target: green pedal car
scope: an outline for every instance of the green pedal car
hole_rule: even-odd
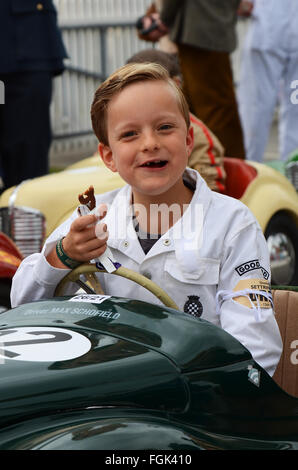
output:
[[[285,391],[254,361],[246,348],[222,329],[208,322],[176,310],[175,306],[165,293],[151,284],[147,286],[166,305],[162,306],[124,298],[81,292],[71,296],[62,296],[63,281],[56,290],[57,296],[50,300],[25,304],[0,314],[0,450],[157,450],[186,451],[210,449],[249,450],[275,450],[298,449],[298,398]],[[73,271],[66,281],[77,279],[85,265]]]

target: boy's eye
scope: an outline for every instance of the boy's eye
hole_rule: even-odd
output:
[[[162,124],[159,128],[159,130],[169,130],[173,128],[173,125],[171,124]]]
[[[133,131],[128,131],[124,132],[121,136],[121,138],[129,138],[135,136],[137,134],[136,131],[135,131],[131,130]]]

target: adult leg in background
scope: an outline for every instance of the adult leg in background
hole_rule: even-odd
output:
[[[48,173],[48,154],[51,141],[50,108],[52,89],[52,75],[47,72],[27,72],[25,73],[8,74],[0,76],[5,86],[5,104],[1,106],[0,152],[2,175],[5,188],[18,184],[23,180],[40,176]]]
[[[298,116],[298,102],[297,98],[298,76],[298,55],[296,52],[288,55],[284,71],[281,95],[281,101],[279,117],[279,146],[281,159],[285,161],[294,150],[298,149],[298,134],[297,130]]]
[[[244,159],[245,154],[242,129],[239,116],[232,71],[229,54],[224,52],[210,51],[203,50],[195,47],[178,44],[179,57],[184,84],[184,89],[189,101],[193,113],[207,125],[219,139],[225,149],[226,156]]]
[[[262,162],[268,141],[275,109],[279,97],[281,81],[284,65],[284,58],[282,54],[277,52],[266,51],[249,48],[244,48],[243,52],[238,94],[239,109],[244,135],[247,159]]]

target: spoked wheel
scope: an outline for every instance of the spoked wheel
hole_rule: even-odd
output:
[[[265,234],[270,254],[270,260],[272,279],[272,285],[298,285],[298,229],[291,217],[286,214],[282,213],[280,214],[276,214],[270,221],[266,229]]]
[[[59,296],[63,295],[65,288],[69,282],[75,282],[88,293],[104,294],[99,282],[95,275],[96,272],[107,273],[106,269],[98,268],[95,264],[89,263],[84,263],[73,270],[62,279],[56,288],[54,295]],[[161,287],[156,284],[144,276],[134,271],[121,266],[111,274],[120,276],[126,278],[135,282],[151,292],[154,295],[166,306],[178,310],[180,310],[176,304]],[[88,280],[88,284],[80,279],[83,275]],[[89,287],[91,283],[92,288]]]

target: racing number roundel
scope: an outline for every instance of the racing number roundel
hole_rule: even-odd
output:
[[[76,358],[81,356],[89,351],[91,347],[91,341],[81,334],[71,330],[53,327],[19,327],[0,330],[0,364],[9,359],[14,360],[40,362],[45,362],[62,361]]]

